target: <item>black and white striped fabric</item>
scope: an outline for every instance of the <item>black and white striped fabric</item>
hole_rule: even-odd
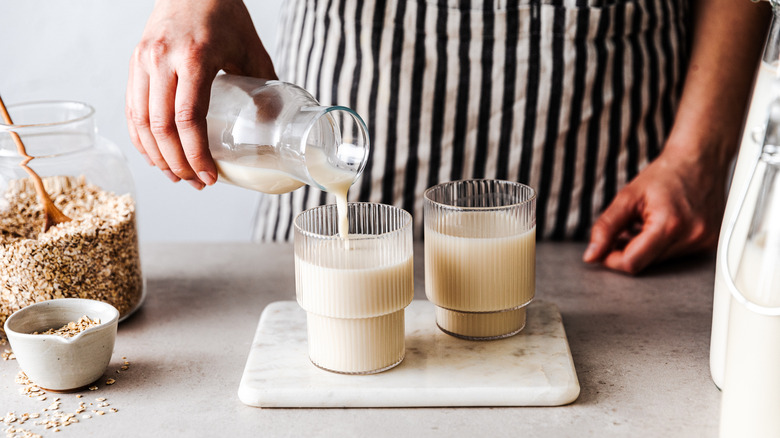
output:
[[[523,182],[537,189],[537,235],[552,239],[585,238],[595,219],[617,192],[657,155],[671,127],[687,65],[688,3],[678,0],[289,0],[283,10],[276,67],[281,79],[299,85],[311,92],[322,104],[341,104],[355,109],[368,124],[372,148],[367,168],[350,192],[349,199],[399,205],[415,216],[415,236],[422,236],[422,192],[442,181],[476,178],[496,178]],[[331,201],[321,192],[308,186],[289,194],[264,196],[257,214],[255,240],[288,240],[293,237],[292,219],[302,210]]]

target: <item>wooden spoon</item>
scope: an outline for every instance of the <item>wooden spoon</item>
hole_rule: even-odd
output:
[[[54,225],[72,220],[61,212],[54,204],[45,190],[43,182],[39,175],[27,165],[34,157],[28,155],[25,147],[19,135],[13,131],[9,132],[16,144],[18,153],[25,158],[19,164],[30,176],[34,184],[38,200],[43,210],[45,218],[44,232]],[[4,123],[8,125],[13,125],[13,122],[1,97],[0,98],[0,110]]]

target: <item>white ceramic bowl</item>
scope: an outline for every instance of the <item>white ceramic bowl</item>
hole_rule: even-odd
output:
[[[112,356],[116,336],[119,313],[112,305],[94,300],[70,298],[45,301],[33,304],[14,313],[6,320],[4,327],[7,336],[20,367],[35,384],[45,389],[60,391],[75,390],[94,382],[102,376]],[[33,332],[43,332],[51,328],[60,328],[68,323],[77,321],[84,315],[101,321],[99,325],[87,329],[70,338],[65,338],[58,335],[34,335]]]

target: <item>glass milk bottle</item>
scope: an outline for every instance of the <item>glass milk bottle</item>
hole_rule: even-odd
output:
[[[730,296],[726,283],[726,273],[721,268],[721,258],[725,258],[730,270],[735,270],[747,237],[749,221],[743,218],[736,222],[729,249],[722,247],[725,228],[739,206],[738,195],[745,190],[750,176],[750,170],[756,161],[761,149],[763,130],[766,124],[768,106],[775,95],[774,83],[780,73],[778,62],[780,58],[780,6],[772,0],[773,18],[767,38],[761,63],[754,84],[750,106],[743,130],[742,140],[731,184],[719,241],[718,258],[714,287],[713,316],[710,352],[710,367],[712,379],[718,387],[723,388],[723,377],[725,360]],[[752,208],[756,199],[757,191],[751,191],[746,196],[745,202],[748,209]]]
[[[724,272],[726,285],[731,295],[721,409],[720,437],[780,437],[780,98],[770,106],[770,120],[767,126],[762,154],[752,167],[752,177],[740,197],[743,201],[732,219],[727,222],[722,244],[730,251],[738,244],[740,254],[736,270],[732,270],[726,258],[721,258],[718,268]],[[741,220],[748,224],[745,240],[733,239]],[[755,199],[746,198],[751,193],[756,193]]]
[[[276,194],[286,193],[307,184],[329,192],[344,193],[361,173],[368,159],[369,141],[365,123],[352,109],[339,106],[322,106],[307,92],[294,84],[225,74],[217,77],[213,82],[207,122],[210,151],[217,165],[219,181],[262,192]]]

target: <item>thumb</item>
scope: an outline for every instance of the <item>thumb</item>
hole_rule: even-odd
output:
[[[240,57],[240,62],[226,65],[222,67],[226,73],[262,79],[273,80],[279,79],[274,68],[273,61],[259,38],[255,37],[253,42],[249,43]]]
[[[592,227],[590,242],[583,256],[583,261],[587,263],[593,263],[601,261],[615,245],[618,236],[629,227],[629,226],[637,216],[636,201],[633,197],[624,192],[620,192],[610,205],[600,216]]]
[[[261,41],[259,41],[259,46],[257,49],[250,51],[247,62],[245,75],[265,79],[277,80],[278,78],[271,58]]]

